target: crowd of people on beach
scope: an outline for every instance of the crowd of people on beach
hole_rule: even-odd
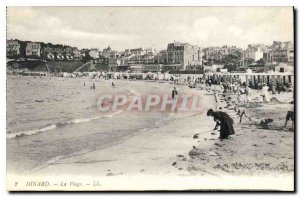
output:
[[[219,86],[219,93],[223,95],[236,95],[236,100],[231,103],[235,103],[234,110],[239,117],[240,124],[245,116],[250,121],[252,121],[251,117],[247,113],[246,111],[253,98],[252,91],[260,89],[260,94],[263,103],[269,103],[273,101],[271,100],[277,98],[271,98],[271,95],[280,94],[283,92],[293,92],[292,84],[284,83],[277,81],[277,82],[273,80],[269,83],[259,83],[255,82],[253,85],[250,81],[249,83],[243,82],[239,79],[233,79],[232,81],[224,80],[217,80],[213,78],[203,79],[205,78],[200,78],[198,82],[205,83],[205,87],[215,90],[214,86]],[[226,112],[220,111],[214,111],[210,108],[207,113],[207,116],[212,116],[216,124],[214,131],[220,126],[220,140],[227,139],[229,135],[234,135],[234,127],[233,129],[234,122],[232,118]],[[264,128],[268,128],[268,124],[269,124],[275,120],[268,118],[261,120],[260,125]],[[294,121],[294,111],[288,111],[286,117],[286,122],[284,128],[287,124],[288,120]],[[257,102],[257,100],[254,101]]]
[[[190,88],[194,88],[198,87],[198,84],[202,84],[209,88],[213,89],[212,86],[218,86],[221,94],[233,94],[237,95],[237,100],[234,108],[240,118],[240,124],[242,121],[243,117],[247,117],[250,121],[252,119],[247,115],[246,110],[248,104],[252,102],[252,90],[261,90],[261,96],[264,103],[268,103],[271,102],[271,98],[270,94],[280,94],[283,92],[292,92],[293,88],[291,83],[283,83],[279,81],[272,80],[268,83],[259,83],[258,81],[250,82],[243,82],[238,78],[231,80],[227,80],[223,78],[217,79],[213,77],[206,77],[205,74],[200,76],[189,76],[171,75],[162,78],[156,73],[113,73],[115,72],[107,73],[96,72],[94,73],[71,73],[66,76],[62,74],[57,77],[87,77],[93,79],[97,78],[101,78],[107,80],[111,79],[120,80],[147,80],[168,81],[172,83],[180,83],[188,85]],[[216,122],[216,125],[214,129],[217,129],[220,125],[220,139],[226,139],[230,135],[234,135],[233,120],[227,113],[220,111],[213,111],[211,108],[207,113],[208,116],[212,116]],[[172,92],[172,97],[175,101],[178,95],[178,91],[175,86]],[[90,89],[95,90],[96,88],[95,82],[91,84]],[[40,76],[40,73],[31,73],[27,75]],[[115,88],[115,83],[111,82],[112,87]],[[272,121],[267,121],[266,125],[267,124]],[[291,116],[290,114],[289,120]],[[84,84],[85,87],[85,81]]]

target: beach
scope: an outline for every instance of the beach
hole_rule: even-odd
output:
[[[245,119],[239,124],[239,118],[228,100],[229,95],[234,101],[234,95],[229,93],[225,96],[218,90],[218,86],[206,87],[202,86],[194,90],[182,85],[178,87],[181,94],[200,94],[203,105],[202,110],[196,113],[168,113],[160,117],[158,113],[153,115],[129,113],[132,120],[128,120],[128,114],[121,113],[109,118],[92,120],[77,124],[59,127],[60,131],[66,133],[70,128],[77,131],[68,142],[75,146],[89,147],[91,149],[81,148],[69,148],[67,144],[59,148],[63,149],[68,148],[72,150],[62,155],[57,155],[44,163],[33,168],[28,168],[21,173],[11,170],[11,177],[49,177],[53,180],[63,176],[72,179],[79,177],[100,178],[102,185],[101,189],[108,190],[122,188],[122,180],[131,176],[132,184],[127,185],[128,190],[141,181],[154,180],[159,183],[156,179],[166,182],[173,180],[182,185],[178,189],[188,184],[196,189],[203,188],[207,189],[246,188],[260,189],[260,181],[264,182],[269,176],[275,182],[265,187],[275,190],[287,189],[292,190],[291,184],[293,180],[294,166],[294,133],[289,124],[285,130],[279,125],[284,125],[286,112],[282,114],[282,110],[293,109],[293,104],[289,104],[286,100],[279,104],[281,97],[279,96],[275,103],[262,103],[259,99],[259,92],[253,92],[253,106],[246,109],[247,114],[252,117],[252,121]],[[219,132],[213,130],[215,123],[211,117],[207,117],[206,112],[210,108],[215,109],[221,109],[229,114],[234,120],[235,134],[227,140],[219,141]],[[121,123],[123,118],[122,128],[127,126],[133,129],[119,136],[106,134],[107,138],[98,134],[99,128],[95,130],[95,124],[100,124],[99,120],[115,125]],[[161,89],[157,92],[171,90],[174,85],[167,83],[163,84],[155,82],[138,82],[149,87]],[[266,115],[275,120],[269,129],[261,129],[258,122]],[[52,136],[54,140],[60,137],[69,140],[62,134],[54,138],[58,131],[54,129],[49,132],[42,132],[32,136],[39,137]],[[38,140],[26,135],[17,138],[20,147],[21,139],[25,142]],[[241,181],[250,180],[250,175],[253,180],[247,185],[241,185],[228,181],[237,179]],[[120,186],[114,188],[109,180],[120,181]],[[143,92],[143,88],[139,89],[131,88],[133,93]],[[151,189],[153,185],[140,187],[140,189]],[[193,185],[195,180],[202,181],[201,185]],[[117,86],[124,86],[123,82],[116,81]],[[278,184],[284,180],[288,184]],[[137,82],[125,82],[133,85]],[[74,143],[74,138],[77,139],[78,144]],[[111,134],[116,132],[110,128]],[[223,184],[226,179],[228,184]],[[89,89],[84,91],[94,91]],[[116,127],[116,131],[121,129]],[[72,190],[77,188],[68,188]]]
[[[132,138],[141,134],[164,134],[166,129],[166,135],[171,133],[175,134],[176,129],[181,132],[188,131],[193,131],[193,127],[188,120],[200,112],[182,113],[165,112],[161,113],[153,111],[148,113],[138,112],[117,111],[110,113],[104,113],[97,110],[97,103],[95,98],[101,94],[109,92],[112,94],[149,94],[148,92],[159,95],[164,93],[171,94],[174,85],[167,83],[163,84],[154,82],[128,81],[115,81],[116,87],[111,88],[111,81],[86,79],[41,78],[27,77],[13,77],[8,79],[8,85],[9,89],[8,96],[7,141],[7,154],[8,172],[18,174],[31,173],[37,170],[52,166],[64,159],[74,158],[94,151],[113,147],[119,144],[126,142]],[[181,94],[190,94],[190,89],[185,86],[179,86],[177,87]],[[186,128],[180,129],[178,122],[182,119]],[[96,90],[90,89],[90,85],[96,83]],[[48,91],[48,88],[54,88],[58,90],[57,92]],[[145,85],[150,89],[144,89]],[[60,87],[63,83],[64,89]]]
[[[275,177],[282,176],[288,176],[292,178],[294,174],[294,129],[291,125],[291,120],[286,128],[284,127],[285,121],[285,116],[288,110],[293,111],[294,105],[289,103],[292,99],[292,93],[283,93],[286,95],[271,95],[271,97],[277,98],[274,102],[268,103],[259,102],[260,96],[257,90],[253,95],[253,100],[259,101],[250,103],[249,107],[245,107],[246,113],[251,119],[244,117],[241,123],[239,123],[240,119],[233,107],[232,101],[236,101],[233,95],[218,94],[218,107],[231,116],[234,120],[235,134],[227,140],[214,140],[210,143],[210,139],[200,143],[189,152],[191,159],[189,164],[181,164],[193,174],[199,174],[199,170],[204,169],[218,176],[234,175],[239,176],[245,175],[254,176],[266,176],[271,175]],[[267,118],[271,118],[275,120],[266,129],[260,125],[260,121]],[[217,132],[213,131],[210,135],[215,136]],[[232,96],[232,99],[225,99]]]

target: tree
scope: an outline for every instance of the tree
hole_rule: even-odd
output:
[[[246,58],[244,61],[245,65],[250,65],[254,63],[256,61],[252,58]]]
[[[238,65],[242,58],[242,53],[239,51],[235,51],[230,54],[223,57],[219,62],[225,65]]]
[[[263,67],[266,63],[266,62],[265,58],[262,58],[257,61],[255,62],[259,65],[263,65]]]

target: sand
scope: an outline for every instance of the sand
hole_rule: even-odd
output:
[[[79,177],[100,177],[104,179],[110,177],[118,178],[127,177],[154,177],[159,180],[168,177],[174,177],[174,180],[183,180],[193,178],[190,183],[188,181],[181,183],[181,187],[172,187],[166,186],[161,188],[182,189],[254,189],[293,190],[294,162],[294,131],[290,125],[285,130],[279,125],[284,125],[285,117],[287,110],[293,110],[294,106],[286,101],[282,103],[273,103],[265,104],[253,99],[253,104],[246,108],[246,113],[251,116],[251,121],[244,119],[241,124],[232,106],[227,107],[231,102],[226,103],[222,95],[218,93],[215,95],[218,102],[215,102],[213,91],[218,87],[212,87],[211,89],[195,90],[204,95],[203,101],[207,103],[203,112],[193,116],[180,115],[177,120],[165,126],[147,131],[130,138],[114,146],[84,154],[62,159],[44,168],[29,172],[23,176],[43,176],[62,177],[66,176]],[[213,131],[215,123],[212,118],[206,116],[206,110],[210,108],[216,109],[220,107],[233,118],[235,122],[234,126],[236,134],[227,140],[219,141],[219,131]],[[268,129],[262,129],[259,125],[259,121],[265,117],[275,119]],[[128,185],[125,189],[148,189],[152,187]],[[122,188],[122,184],[117,186],[112,183],[111,189]],[[266,183],[266,180],[272,180],[276,182],[264,185],[260,182]],[[258,97],[259,92],[253,92],[253,98]],[[198,181],[203,181],[201,185],[194,185]],[[235,97],[229,93],[225,97]],[[172,182],[172,178],[168,178],[168,182]],[[283,180],[287,184],[280,184]]]
[[[186,160],[188,159],[188,154],[194,143],[193,135],[201,130],[209,134],[209,132],[214,125],[205,114],[208,107],[212,107],[216,104],[210,101],[213,96],[205,97],[202,99],[208,99],[203,103],[209,103],[203,111],[203,112],[193,115],[188,113],[178,114],[174,113],[176,120],[172,121],[170,124],[143,132],[120,143],[110,147],[85,154],[63,159],[53,163],[47,167],[30,172],[29,174],[45,175],[49,174],[54,175],[70,174],[74,175],[87,176],[95,175],[104,176],[127,175],[148,174],[148,175],[167,174],[178,175],[189,174],[189,172],[182,169],[178,169],[174,163],[177,159],[177,156]],[[201,119],[208,121],[200,121]]]
[[[219,177],[228,176],[256,176],[261,177],[270,176],[274,179],[280,180],[282,176],[292,180],[294,175],[294,129],[291,120],[286,128],[284,126],[287,111],[294,111],[294,105],[289,103],[292,101],[292,93],[284,93],[280,95],[270,95],[272,102],[268,103],[263,103],[260,95],[260,91],[253,91],[252,100],[250,104],[243,107],[251,120],[244,117],[241,123],[239,123],[240,119],[234,109],[234,104],[237,100],[235,95],[229,93],[225,94],[217,93],[217,107],[231,116],[234,120],[235,135],[231,136],[228,140],[221,140],[217,139],[219,132],[212,132],[210,138],[201,143],[197,143],[189,153],[190,159],[185,162],[181,162],[177,165],[182,168],[186,168],[191,174],[203,174],[202,171],[205,171]],[[259,124],[261,119],[271,118],[275,121],[269,124],[268,128],[264,128]],[[269,183],[265,183],[267,188]]]

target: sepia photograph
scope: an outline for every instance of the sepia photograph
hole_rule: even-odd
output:
[[[165,7],[45,6],[41,7],[7,6],[6,14],[6,191],[295,191],[295,185],[295,72],[294,7],[194,7]]]

